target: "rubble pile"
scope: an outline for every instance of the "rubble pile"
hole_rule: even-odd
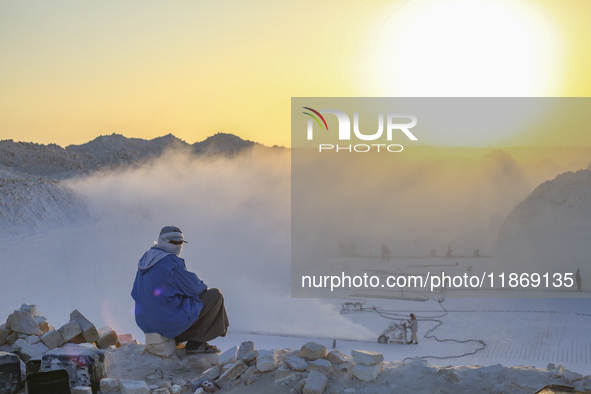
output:
[[[267,374],[271,375],[275,385],[288,385],[291,393],[320,394],[324,393],[329,384],[330,379],[346,383],[354,378],[364,382],[369,382],[375,380],[383,368],[383,355],[375,352],[365,351],[353,351],[352,357],[346,356],[338,350],[328,352],[326,347],[310,341],[297,350],[285,349],[261,350],[255,350],[253,342],[247,341],[226,351],[217,357],[217,363],[202,373],[200,377],[188,383],[190,392],[195,394],[215,392],[216,389],[228,389],[241,384],[248,386]]]
[[[9,315],[5,323],[0,325],[0,350],[16,353],[25,362],[34,359],[41,359],[43,355],[51,350],[61,347],[66,343],[81,344],[94,344],[99,349],[106,349],[112,346],[119,346],[133,342],[138,343],[128,334],[119,336],[109,326],[98,329],[78,310],[74,310],[70,315],[70,320],[57,329],[49,323],[48,319],[37,311],[36,305],[23,304],[20,308]]]
[[[15,353],[21,359],[22,381],[29,372],[42,372],[58,369],[67,369],[73,394],[104,393],[139,394],[192,394],[226,392],[239,385],[248,386],[264,378],[292,393],[305,394],[323,394],[331,381],[350,382],[354,379],[364,382],[374,381],[383,368],[383,356],[379,353],[364,351],[353,351],[350,357],[337,350],[329,352],[325,346],[310,341],[297,350],[287,349],[257,350],[251,340],[220,353],[188,355],[182,346],[177,346],[174,339],[169,339],[155,333],[146,333],[146,344],[140,344],[129,335],[118,335],[109,327],[97,328],[77,309],[70,314],[70,320],[56,329],[36,309],[35,305],[23,304],[19,310],[15,310],[0,328],[0,350]],[[41,367],[34,371],[29,371],[29,361],[40,360]],[[107,374],[111,366],[116,373],[112,377]],[[145,373],[147,368],[153,368],[150,373]],[[126,367],[122,373],[121,363]]]

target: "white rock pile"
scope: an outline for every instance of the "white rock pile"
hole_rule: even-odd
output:
[[[379,353],[363,351],[353,351],[353,357],[347,356],[337,350],[329,352],[325,346],[311,342],[307,343],[298,350],[284,349],[262,350],[255,350],[253,342],[248,341],[227,350],[209,362],[213,365],[202,373],[198,378],[188,383],[189,391],[196,394],[201,393],[213,392],[217,389],[228,389],[241,384],[248,386],[267,374],[271,374],[275,384],[288,385],[293,393],[314,394],[324,393],[329,383],[330,378],[346,381],[354,378],[367,382],[375,380],[383,368],[383,356]]]
[[[41,359],[46,352],[62,346],[67,343],[81,344],[86,343],[93,344],[100,349],[106,349],[112,346],[118,347],[122,344],[138,343],[130,334],[118,335],[109,326],[98,329],[78,310],[74,310],[70,315],[70,320],[57,329],[48,323],[48,319],[37,311],[36,305],[30,304],[23,304],[20,308],[9,315],[5,323],[0,326],[0,350],[16,353],[25,362],[34,359]]]

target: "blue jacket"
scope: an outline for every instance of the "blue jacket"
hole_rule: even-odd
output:
[[[188,329],[198,318],[203,305],[199,297],[208,287],[196,274],[188,271],[184,259],[155,247],[153,247],[143,255],[138,264],[138,269],[131,295],[135,301],[135,316],[137,325],[146,333],[158,333],[168,338],[174,338]]]

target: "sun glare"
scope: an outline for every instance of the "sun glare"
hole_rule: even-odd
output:
[[[492,96],[496,97],[523,96],[551,96],[560,94],[560,44],[556,30],[534,7],[517,1],[457,0],[442,1],[421,0],[410,2],[399,8],[380,24],[371,54],[365,58],[371,63],[364,68],[375,86],[385,96]]]

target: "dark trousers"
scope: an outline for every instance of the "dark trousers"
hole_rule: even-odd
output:
[[[212,288],[203,292],[199,297],[203,303],[203,307],[198,318],[192,326],[174,339],[178,342],[192,341],[201,342],[206,342],[221,336],[225,337],[229,323],[224,304],[224,298],[220,291],[216,288]]]

